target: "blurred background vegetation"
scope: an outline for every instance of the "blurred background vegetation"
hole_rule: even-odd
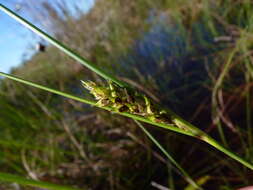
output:
[[[220,141],[226,146],[253,163],[252,95],[253,63],[253,4],[251,0],[156,0],[96,0],[94,5],[87,13],[83,13],[77,2],[74,6],[67,6],[66,0],[60,0],[55,3],[48,1],[30,1],[25,7],[37,23],[47,21],[47,30],[59,40],[70,47],[95,64],[146,93],[155,101],[170,108]],[[187,184],[175,168],[167,161],[165,157],[150,141],[132,120],[84,105],[80,103],[10,81],[2,78],[0,85],[0,166],[2,171],[60,184],[67,184],[82,188],[119,190],[138,189],[186,189]],[[195,180],[209,176],[203,185],[204,189],[232,190],[247,185],[252,185],[253,173],[205,144],[191,138],[145,125],[175,158]],[[90,80],[102,83],[100,78],[53,47],[45,43],[45,51],[37,51],[30,59],[26,60],[18,67],[12,69],[11,74],[74,94],[91,98],[81,85],[79,80]],[[14,184],[0,183],[0,189],[32,189]]]

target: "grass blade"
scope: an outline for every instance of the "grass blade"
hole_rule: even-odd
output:
[[[92,71],[96,73],[102,77],[108,80],[110,80],[122,87],[124,86],[128,86],[127,84],[117,79],[113,76],[107,73],[106,73],[98,67],[82,57],[66,46],[54,38],[50,36],[45,32],[40,29],[26,20],[18,15],[14,12],[9,9],[2,4],[0,4],[0,10],[1,10],[28,28],[47,41],[74,59],[80,63],[85,66]]]
[[[143,131],[151,140],[164,154],[170,161],[171,163],[175,165],[184,177],[186,181],[194,187],[198,189],[202,189],[202,188],[198,186],[198,185],[190,176],[177,162],[163,147],[152,135],[148,130],[146,130],[144,126],[139,122],[135,120],[134,120],[137,124]]]
[[[142,121],[162,128],[167,129],[186,135],[194,137],[207,143],[224,153],[233,159],[236,160],[245,166],[253,170],[253,164],[250,163],[234,153],[227,149],[215,140],[209,136],[204,132],[183,119],[172,112],[171,113],[173,117],[173,122],[177,125],[175,126],[174,124],[170,125],[162,123],[155,122],[148,119],[144,117],[132,114],[125,112],[116,112],[117,114],[125,116],[131,118],[135,120]],[[21,83],[41,89],[56,94],[60,95],[64,97],[68,98],[81,102],[94,106],[104,109],[108,111],[114,112],[110,107],[104,106],[102,107],[97,104],[93,101],[88,100],[69,94],[50,88],[46,87],[42,85],[36,84],[30,81],[25,80],[6,73],[0,72],[0,76],[3,76]],[[184,128],[188,128],[190,130],[185,130]]]
[[[0,71],[0,76],[2,76],[21,83],[38,88],[55,94],[71,99],[94,106],[104,109],[108,111],[114,112],[112,109],[112,108],[105,106],[102,107],[97,104],[96,103],[96,102],[79,97],[54,89],[41,85],[34,83],[30,81],[19,78],[12,75],[1,72]],[[132,114],[125,112],[115,112],[118,114],[131,118],[136,120],[145,122],[156,126],[174,131],[185,135],[192,136],[193,136],[193,134],[184,130],[181,129],[173,125],[170,125],[162,123],[157,123],[150,120],[144,117]]]
[[[206,142],[227,155],[232,158],[236,160],[245,166],[253,170],[253,165],[234,153],[227,149],[215,140],[207,135],[207,134],[175,114],[170,111],[173,122],[176,125],[171,125],[155,122],[152,121],[140,116],[131,114],[124,112],[117,112],[118,114],[123,115],[136,120],[145,122],[153,125],[171,130],[179,133],[195,137],[201,140]],[[93,65],[72,50],[67,47],[35,26],[24,19],[6,7],[0,4],[0,9],[13,18],[39,35],[47,41],[58,48],[62,51],[82,64],[105,79],[110,80],[122,87],[127,86],[127,84],[117,79],[113,76],[106,73],[94,65]],[[24,80],[4,73],[0,73],[0,75],[22,83],[54,93],[59,95],[79,101],[85,103],[99,107],[98,104],[97,106],[95,102],[87,100],[59,91]],[[228,61],[223,71],[218,80],[214,91],[218,90],[226,73],[229,67],[229,61]],[[109,111],[114,111],[108,107],[100,107]]]
[[[35,187],[44,188],[51,190],[81,190],[73,187],[64,186],[50,183],[46,182],[33,180],[22,177],[16,175],[4,173],[0,172],[0,181],[3,181],[12,183],[16,182],[15,183],[22,185]]]

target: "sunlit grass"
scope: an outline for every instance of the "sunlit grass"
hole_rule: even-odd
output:
[[[227,129],[223,125],[224,119],[218,117],[224,116],[221,109],[220,111],[220,106],[222,102],[220,100],[221,94],[227,86],[227,82],[230,74],[230,70],[233,69],[233,65],[237,58],[238,54],[240,54],[242,49],[245,54],[247,54],[249,50],[246,44],[251,42],[250,41],[245,34],[245,39],[241,38],[241,42],[238,42],[238,47],[235,49],[228,50],[229,54],[224,54],[225,59],[224,64],[226,66],[221,69],[221,74],[217,74],[216,81],[214,79],[214,90],[212,91],[213,95],[213,104],[214,116],[219,118],[218,122],[216,123],[219,128],[220,136],[223,143],[226,147],[225,148],[219,144],[212,139],[206,136],[196,128],[190,124],[186,122],[176,115],[174,115],[174,122],[178,127],[184,128],[187,126],[191,129],[190,132],[186,130],[183,130],[173,125],[169,126],[163,126],[154,122],[149,121],[144,118],[136,116],[126,113],[118,113],[130,117],[142,121],[161,127],[168,128],[177,132],[188,135],[193,136],[205,141],[214,146],[218,149],[227,154],[251,168],[253,167],[250,163],[246,162],[241,158],[232,153],[226,149],[229,147],[232,142],[229,137],[226,137],[226,133]],[[252,154],[249,147],[252,147],[252,133],[250,125],[251,121],[250,112],[251,114],[250,97],[250,86],[245,92],[247,99],[246,111],[247,113],[247,124],[248,128],[246,134],[244,131],[240,131],[240,143],[243,144],[243,149],[240,155],[246,151],[246,156],[247,160],[250,160]],[[75,100],[90,104],[94,106],[96,102],[94,102],[55,90],[41,85],[35,84],[26,80],[18,79],[19,82],[23,82],[23,83],[37,87]],[[241,176],[245,175],[241,169],[237,165],[223,157],[219,156],[219,160],[226,163],[234,172],[240,174]],[[98,67],[92,70],[96,72],[101,76],[114,81],[119,84],[121,83],[118,79],[112,78],[102,71],[102,75]],[[74,52],[70,50],[57,41],[51,40],[51,42],[59,48],[62,48],[70,54]],[[250,60],[248,64],[248,69],[245,74],[247,83],[250,83],[251,79],[250,70]],[[86,60],[75,55],[73,58],[82,62],[85,62],[84,66],[85,65],[92,68],[91,64]],[[236,22],[241,22],[241,17],[245,17],[244,13],[240,13]],[[233,18],[233,14],[236,14],[236,10],[231,16],[231,12],[228,14],[228,12],[224,11],[224,15]],[[217,166],[211,166],[203,169],[203,171],[207,170],[207,172],[210,168],[214,168]],[[178,14],[183,10],[184,11],[185,9],[178,6]],[[245,10],[251,10],[249,5],[245,6],[242,10],[245,8]],[[245,134],[249,137],[247,143],[244,139]],[[9,76],[2,74],[15,80],[18,78],[13,76]],[[208,159],[202,162],[207,163],[212,162]],[[103,108],[111,112],[110,108],[102,107]],[[210,12],[206,15],[208,16],[212,15],[212,12]],[[185,8],[188,9],[190,5],[186,5]],[[46,34],[41,35],[47,38]],[[196,15],[200,14],[197,11],[195,14]],[[242,43],[247,39],[247,43]],[[42,32],[35,29],[38,33]],[[192,17],[193,21],[196,17]],[[232,53],[236,50],[236,54]],[[120,86],[124,86],[123,82]],[[201,170],[197,172],[201,174]],[[210,26],[214,28],[214,25]],[[211,151],[209,154],[212,155]],[[177,6],[175,3],[174,6]]]

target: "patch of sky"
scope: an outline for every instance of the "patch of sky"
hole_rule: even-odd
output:
[[[36,52],[35,47],[41,40],[38,36],[33,33],[13,19],[1,11],[0,12],[0,71],[9,73],[12,67],[16,67],[23,62],[28,59]],[[63,0],[60,0],[8,0],[0,0],[0,3],[14,11],[43,30],[47,31],[46,27],[42,24],[33,19],[25,6],[29,6],[29,3],[37,4],[45,2],[55,5]],[[88,12],[87,11],[94,6],[94,0],[64,0],[65,4],[71,12],[71,15],[77,17],[82,13]]]

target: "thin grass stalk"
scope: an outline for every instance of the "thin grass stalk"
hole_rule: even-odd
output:
[[[222,85],[224,79],[229,70],[231,63],[232,65],[232,60],[237,50],[236,48],[235,50],[233,50],[228,58],[227,62],[224,64],[224,68],[223,69],[214,86],[212,94],[212,102],[213,106],[212,110],[215,115],[215,120],[218,119],[217,124],[218,131],[221,138],[223,144],[228,147],[228,144],[224,134],[224,132],[221,125],[220,119],[218,118],[219,113],[215,113],[218,111],[216,111],[218,106],[217,100],[217,96],[218,92],[220,89]]]
[[[253,170],[253,165],[224,147],[214,139],[210,137],[204,132],[181,118],[171,111],[169,109],[169,114],[171,115],[173,123],[177,126],[161,123],[155,122],[140,116],[124,112],[117,112],[118,114],[129,117],[136,120],[145,122],[156,126],[171,130],[186,135],[195,137],[201,140],[206,142],[226,154],[230,157],[236,160],[245,166]],[[121,86],[121,87],[128,86],[127,84],[117,79],[113,76],[107,74],[101,70],[97,67],[91,64],[79,55],[62,44],[47,34],[30,23],[7,8],[0,3],[0,9],[27,27],[64,52],[76,60],[81,63],[94,72],[106,79],[114,82]],[[4,73],[0,72],[0,75],[4,76],[13,80],[51,92],[59,95],[79,101],[85,103],[102,108],[109,111],[114,111],[109,107],[104,106],[102,107],[97,105],[95,102],[87,100],[59,91],[21,79]],[[224,77],[230,66],[230,60],[226,64],[224,69],[217,82],[215,88],[216,93],[222,83]],[[228,60],[232,59],[233,55]]]
[[[28,28],[47,41],[77,61],[92,71],[104,78],[108,80],[110,80],[114,82],[120,86],[123,87],[123,86],[127,86],[127,83],[124,82],[119,80],[113,76],[108,73],[105,72],[98,67],[94,64],[91,63],[87,60],[76,53],[65,45],[54,38],[48,35],[48,34],[29,22],[6,7],[2,4],[0,4],[0,10],[1,10]]]
[[[183,176],[187,182],[193,186],[194,187],[200,190],[202,189],[190,176],[180,165],[165,149],[152,135],[146,128],[145,130],[145,127],[139,122],[135,120],[134,120],[136,123],[149,138],[161,151],[169,160],[170,162],[176,166]]]
[[[251,101],[252,103],[251,94],[251,86],[248,85],[246,89],[246,110],[247,126],[248,143],[249,148],[251,148],[253,146],[252,127],[252,118]],[[246,84],[250,84],[252,76],[251,73],[252,71],[249,60],[248,62],[247,60],[246,64],[246,68],[248,69],[247,73],[245,73],[246,77],[245,75],[246,80]]]
[[[214,139],[201,130],[196,127],[190,123],[182,119],[181,117],[177,116],[176,119],[176,123],[178,123],[178,125],[185,126],[189,128],[194,130],[193,133],[193,137],[198,138],[198,139],[203,141],[214,147],[228,156],[233,159],[239,162],[250,169],[253,170],[253,164],[247,161],[241,157],[232,152]]]
[[[41,181],[33,180],[22,177],[16,175],[4,173],[0,172],[0,181],[8,182],[12,183],[16,183],[22,185],[28,186],[37,187],[50,190],[82,190],[72,187],[64,186],[50,183]],[[83,187],[82,189],[84,190]]]
[[[253,170],[253,165],[234,153],[227,149],[215,140],[209,136],[204,132],[175,114],[174,113],[170,111],[171,117],[173,118],[173,122],[177,125],[170,125],[163,123],[155,122],[148,119],[144,117],[132,114],[125,112],[116,112],[117,114],[125,116],[133,119],[136,120],[148,123],[162,128],[171,130],[178,133],[194,137],[207,143],[224,153],[233,159],[239,162],[245,166]],[[50,88],[22,79],[16,77],[6,73],[0,72],[0,76],[4,76],[5,77],[27,85],[31,86],[56,94],[60,95],[64,97],[68,98],[81,102],[94,106],[104,109],[108,111],[114,112],[112,108],[107,106],[102,106],[104,107],[99,106],[96,102],[88,100],[69,94]],[[190,130],[185,131],[186,128]]]
[[[59,95],[70,99],[74,100],[93,106],[104,109],[111,112],[115,112],[114,111],[111,107],[107,106],[102,106],[102,107],[94,101],[89,100],[79,97],[63,92],[58,90],[41,85],[34,83],[30,81],[19,78],[14,76],[10,74],[5,74],[7,73],[0,72],[0,76],[2,76],[21,83],[40,89]],[[171,130],[185,135],[192,136],[193,136],[193,134],[177,127],[174,125],[169,125],[167,124],[154,122],[144,117],[132,114],[125,112],[118,112],[116,113],[133,119],[147,123],[153,125],[163,128]]]

